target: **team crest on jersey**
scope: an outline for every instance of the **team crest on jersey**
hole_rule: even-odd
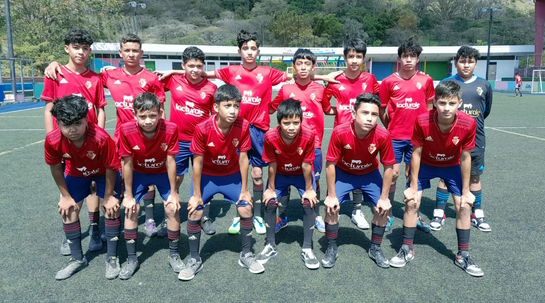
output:
[[[260,72],[259,74],[257,74],[256,78],[260,84],[263,80],[263,76]]]
[[[200,95],[201,99],[204,99],[206,97],[206,93],[205,92],[201,92]]]
[[[456,145],[459,143],[459,139],[458,136],[454,136],[452,140],[453,144]]]
[[[300,147],[297,148],[297,153],[300,155],[302,155],[303,151],[304,150]]]
[[[94,151],[90,150],[89,152],[88,150],[86,155],[89,159],[94,160],[96,157],[96,153],[95,155]]]
[[[374,144],[370,144],[368,148],[369,153],[372,154],[376,151],[376,145]]]
[[[367,84],[366,83],[362,83],[362,87],[363,91],[365,91],[367,87]]]
[[[168,149],[168,145],[165,143],[161,143],[161,146],[160,146],[163,151],[166,151]]]
[[[63,158],[71,159],[71,156],[67,153],[66,152],[63,156]]]
[[[483,92],[483,91],[482,87],[477,87],[476,92],[477,90],[478,95],[481,96]]]
[[[315,93],[311,93],[310,95],[310,99],[313,101],[314,101],[316,97]]]
[[[146,84],[146,80],[143,78],[142,78],[139,80],[139,84],[141,88],[144,88]]]
[[[417,81],[416,86],[419,90],[422,88],[422,84],[419,82],[418,83]]]
[[[237,138],[234,138],[232,142],[232,144],[235,146],[233,147],[238,147],[239,141]]]
[[[90,81],[86,81],[85,86],[88,90],[89,89],[92,87],[92,83]]]

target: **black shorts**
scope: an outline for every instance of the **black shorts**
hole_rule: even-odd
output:
[[[485,153],[483,149],[483,151],[476,152],[472,152],[471,155],[471,171],[470,175],[473,176],[479,176],[483,174],[484,168],[484,163],[485,165],[484,158]]]

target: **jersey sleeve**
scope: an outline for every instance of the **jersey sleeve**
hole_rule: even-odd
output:
[[[331,106],[330,99],[321,98],[321,104],[323,112],[326,113],[330,111],[332,107]],[[326,93],[322,94],[325,95],[325,94]]]
[[[51,166],[53,165],[60,164],[62,161],[62,157],[59,153],[52,145],[48,139],[46,138],[44,145],[44,152],[46,165],[47,164]]]
[[[173,78],[172,75],[169,75],[169,76],[160,80],[160,84],[162,85],[164,91],[166,92],[170,91],[170,89],[171,83]]]
[[[270,68],[270,78],[272,86],[274,86],[286,81],[287,80],[287,76],[285,72],[282,72],[277,70],[273,68]]]
[[[388,104],[390,97],[389,85],[387,81],[383,81],[380,86],[379,91],[379,97],[381,101],[381,106],[382,108],[386,108]]]
[[[283,90],[284,86],[282,86],[279,91],[278,93],[272,102],[271,101],[270,108],[271,108],[276,111],[279,105],[284,99],[283,94]]]
[[[378,96],[380,93],[380,85],[376,79],[377,78],[373,75],[371,75],[372,79],[373,87],[373,93]]]
[[[463,143],[462,148],[464,150],[473,150],[475,147],[476,126],[476,123],[473,119],[472,124],[472,126],[468,134]]]
[[[190,146],[190,150],[193,154],[203,156],[205,151],[206,137],[203,133],[201,127],[197,126],[195,129]]]
[[[486,87],[485,104],[485,109],[483,114],[483,118],[486,119],[488,115],[489,115],[491,111],[492,101],[493,95],[491,87],[489,83]]]
[[[250,150],[251,148],[251,140],[249,128],[249,123],[244,123],[245,125],[243,128],[243,130],[241,140],[242,141],[241,144],[239,148],[239,152],[246,152]]]
[[[303,162],[310,163],[312,164],[314,162],[315,158],[314,148],[315,136],[316,138],[315,134],[313,134],[308,141],[305,147],[304,151],[304,155]]]
[[[341,148],[340,144],[341,146],[339,138],[340,139],[336,131],[334,130],[330,139],[326,156],[326,161],[335,162],[339,161],[340,155]]]
[[[109,78],[109,75],[108,70],[104,70],[106,71],[102,71],[99,75],[100,76],[102,80],[102,84],[104,88],[107,88],[107,82]]]
[[[116,171],[120,169],[120,160],[118,156],[116,151],[117,149],[115,144],[112,138],[111,137],[107,137],[107,138],[103,143],[99,152],[102,155],[106,155],[106,157],[103,157],[103,163],[106,169],[114,170]]]
[[[159,81],[157,76],[155,76],[154,79],[153,84],[152,91],[159,99],[161,103],[164,103],[166,100],[165,92],[163,88],[163,86]]]
[[[52,102],[55,98],[56,86],[56,82],[50,78],[44,77],[44,86],[40,99],[47,102]]]
[[[231,84],[229,83],[230,75],[230,67],[226,67],[219,69],[215,70],[215,77],[220,80],[228,84]]]
[[[120,140],[120,144],[119,153],[120,157],[128,157],[132,156],[132,150],[130,144],[126,135],[124,134],[123,129],[121,129]]]
[[[412,143],[413,147],[422,147],[424,143],[424,137],[423,130],[418,120],[417,119],[414,125],[413,132],[413,134],[411,140],[411,145]]]
[[[334,94],[334,92],[333,85],[328,83],[326,87],[325,88],[322,98],[322,100],[327,100],[325,101],[330,102],[331,99]]]
[[[262,159],[265,162],[269,163],[273,163],[277,161],[276,157],[275,148],[274,146],[268,137],[269,136],[266,136],[264,142],[263,154]]]
[[[428,76],[427,78],[426,93],[426,102],[433,102],[433,101],[435,98],[435,91],[434,87],[433,80],[432,78]]]
[[[96,85],[96,92],[95,96],[96,96],[95,104],[96,108],[102,108],[106,106],[108,104],[106,100],[104,90],[104,86],[102,82],[102,80],[99,76],[97,87]]]
[[[176,125],[175,124],[174,131],[170,136],[170,138],[168,146],[167,155],[175,155],[179,154],[178,134],[178,126]]]
[[[384,165],[382,166],[394,165],[396,161],[395,160],[395,155],[394,157],[392,142],[390,134],[388,132],[388,135],[382,138],[382,142],[380,144],[380,151],[379,149],[380,157],[380,162]]]

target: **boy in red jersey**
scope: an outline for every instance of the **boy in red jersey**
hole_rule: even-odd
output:
[[[50,167],[53,178],[61,194],[58,209],[63,221],[63,228],[70,247],[71,258],[67,266],[56,273],[56,280],[64,280],[88,265],[87,261],[82,251],[81,242],[81,231],[79,219],[79,214],[84,198],[91,193],[90,187],[92,182],[96,183],[98,196],[103,198],[101,206],[106,218],[106,233],[109,238],[118,238],[120,221],[118,196],[120,179],[118,172],[120,165],[114,142],[105,131],[95,124],[87,122],[88,104],[84,98],[76,95],[69,95],[55,101],[50,113],[57,119],[58,128],[48,133],[44,144],[45,160]],[[106,278],[114,268],[110,268],[110,260],[115,268],[117,257],[117,241],[108,244],[106,271]],[[109,220],[117,224],[108,224]]]
[[[522,85],[522,80],[521,76],[517,73],[516,72],[515,79],[515,92],[517,97],[519,92],[520,93],[520,97],[522,97],[522,93],[521,89]]]
[[[179,153],[178,142],[178,132],[176,124],[166,121],[159,117],[163,115],[159,98],[152,93],[147,92],[137,96],[134,101],[134,116],[137,120],[127,122],[120,127],[120,155],[123,159],[123,173],[125,188],[125,196],[123,202],[125,210],[125,221],[124,232],[128,254],[127,263],[123,265],[118,278],[125,280],[129,279],[140,266],[136,254],[136,246],[138,230],[138,217],[140,209],[140,202],[148,192],[148,188],[152,183],[156,186],[164,202],[165,214],[167,222],[169,245],[170,250],[168,259],[173,271],[177,273],[181,271],[183,264],[178,253],[178,245],[180,236],[179,197],[176,185],[176,168],[175,155]]]
[[[255,257],[259,263],[264,264],[271,258],[277,255],[275,239],[275,231],[276,209],[283,196],[289,195],[288,188],[292,186],[296,187],[302,199],[303,214],[303,232],[304,236],[301,257],[308,269],[319,269],[319,262],[312,251],[312,243],[313,227],[316,215],[313,209],[317,202],[316,187],[312,164],[315,158],[315,148],[316,136],[314,131],[304,125],[303,119],[304,113],[299,100],[287,99],[277,106],[277,120],[279,126],[268,131],[265,136],[263,159],[269,163],[268,182],[267,189],[264,193],[265,215],[265,220],[267,228],[267,234],[266,247]],[[309,71],[313,66],[309,64]],[[306,49],[302,52],[311,52]]]
[[[367,49],[365,42],[360,39],[355,39],[345,42],[343,53],[347,69],[335,79],[340,83],[328,83],[325,90],[323,99],[329,101],[331,97],[335,97],[335,105],[336,115],[334,127],[353,120],[352,111],[356,99],[360,94],[368,92],[378,95],[380,86],[377,81],[374,75],[363,71],[363,66]],[[356,189],[353,193],[353,207],[351,221],[361,229],[369,229],[369,223],[367,222],[361,209],[361,205],[363,198],[361,191]]]
[[[324,130],[324,113],[328,115],[334,115],[335,113],[328,100],[322,98],[324,91],[324,86],[311,80],[311,76],[316,62],[316,56],[310,50],[300,48],[295,53],[293,57],[293,63],[296,74],[296,80],[294,84],[286,84],[282,86],[278,94],[272,102],[269,110],[269,114],[273,114],[283,100],[291,99],[300,101],[303,110],[302,119],[302,125],[315,132],[315,139],[314,150],[315,158],[313,163],[314,173],[314,177],[316,181],[316,192],[319,200],[319,181],[322,168],[322,153],[321,148]],[[289,194],[285,194],[278,202],[279,214],[275,224],[275,231],[277,232],[288,225],[286,213],[287,206],[289,199]],[[318,231],[324,233],[325,231],[325,225],[323,219],[319,214],[318,205],[315,208],[316,215],[315,226]]]
[[[388,197],[388,187],[391,182],[393,170],[392,166],[395,162],[389,132],[377,124],[379,117],[380,99],[372,93],[364,93],[356,98],[353,111],[354,121],[346,122],[334,128],[329,145],[326,158],[326,173],[328,194],[324,202],[326,210],[326,237],[328,241],[328,247],[322,262],[323,268],[330,268],[334,266],[337,256],[337,245],[336,240],[339,227],[338,214],[342,203],[349,200],[349,193],[359,188],[365,197],[374,205],[374,215],[372,221],[372,233],[371,246],[368,254],[376,263],[380,267],[385,268],[389,267],[388,261],[384,256],[380,247],[386,225],[388,221],[388,212],[391,207]],[[384,168],[382,177],[379,171],[379,165],[377,157],[379,153],[381,162]]]
[[[459,85],[453,81],[444,81],[437,85],[435,99],[433,103],[436,109],[420,115],[416,120],[411,141],[414,147],[411,162],[411,168],[410,180],[404,193],[406,206],[403,221],[403,244],[397,255],[390,260],[390,265],[394,267],[402,267],[414,259],[413,241],[416,228],[418,211],[422,196],[422,190],[430,187],[430,180],[434,178],[441,178],[447,186],[449,192],[453,194],[456,213],[456,230],[458,242],[458,252],[455,259],[455,264],[473,276],[483,276],[483,272],[474,262],[469,253],[469,245],[471,221],[471,207],[475,200],[474,195],[470,192],[471,151],[475,146],[476,123],[474,118],[457,109],[462,103],[462,91]]]
[[[383,80],[380,87],[381,111],[381,120],[383,124],[390,131],[396,161],[389,197],[390,201],[394,200],[397,179],[400,173],[401,163],[404,159],[405,165],[405,177],[408,178],[412,151],[411,139],[414,122],[419,115],[433,108],[432,102],[435,94],[432,78],[418,71],[417,66],[422,48],[419,44],[411,39],[409,39],[401,44],[398,50],[398,62],[401,66],[399,71],[391,75]],[[425,232],[430,232],[430,226],[426,224],[418,214],[418,228]],[[393,219],[392,211],[390,211],[390,218],[386,230],[389,231],[391,227]]]
[[[146,69],[140,66],[140,61],[143,55],[142,42],[138,36],[133,34],[126,34],[122,39],[120,45],[119,55],[123,60],[125,66],[105,70],[100,73],[104,87],[108,88],[114,101],[116,108],[117,121],[114,136],[114,140],[119,147],[119,134],[121,125],[126,122],[134,120],[133,105],[133,101],[136,96],[144,92],[151,92],[158,96],[162,104],[165,100],[165,96],[163,88],[156,75],[150,72]],[[149,237],[153,236],[157,234],[155,221],[153,219],[153,208],[155,192],[152,186],[149,193],[144,199],[146,218],[145,234]],[[52,62],[45,71],[45,76],[56,80],[56,71],[63,75],[57,62]],[[166,221],[164,221],[159,232],[162,236],[166,236]],[[161,118],[165,118],[164,111]],[[164,109],[163,105],[160,106]]]
[[[65,34],[64,48],[69,57],[69,61],[67,65],[58,67],[62,72],[55,81],[44,77],[44,89],[39,99],[46,101],[44,116],[45,128],[47,133],[58,127],[54,117],[52,116],[51,111],[54,100],[68,95],[77,95],[83,97],[87,102],[89,110],[87,116],[88,123],[98,124],[99,128],[104,128],[105,122],[105,113],[104,108],[107,104],[100,76],[85,67],[85,63],[91,52],[91,46],[93,42],[91,35],[85,30],[81,29],[72,29]],[[87,198],[87,205],[90,224],[89,234],[90,238],[89,251],[97,251],[103,248],[103,244],[100,238],[99,225],[100,214],[99,209],[99,199],[96,193],[96,186],[92,184],[92,192]],[[65,237],[60,247],[61,255],[70,255],[70,249]]]
[[[185,175],[188,171],[190,158],[192,159],[193,155],[189,149],[195,128],[197,124],[207,119],[213,111],[214,98],[214,94],[217,88],[215,84],[202,77],[205,59],[205,54],[197,47],[192,46],[185,49],[182,56],[183,61],[182,66],[185,71],[185,75],[174,75],[161,78],[165,91],[171,91],[171,100],[170,121],[174,123],[178,126],[179,153],[176,156],[177,175],[176,182],[176,188],[179,188],[183,181]],[[209,235],[217,233],[208,215],[203,215],[201,225],[204,232]]]
[[[194,153],[191,197],[188,203],[188,214],[187,227],[190,255],[186,265],[179,275],[179,279],[185,281],[193,279],[196,273],[202,270],[202,260],[199,254],[199,250],[201,231],[201,220],[204,206],[209,203],[213,196],[217,193],[223,194],[225,199],[236,205],[240,217],[242,248],[238,263],[253,273],[260,273],[264,271],[263,266],[257,262],[251,251],[252,245],[251,233],[253,228],[252,200],[247,185],[249,162],[247,153],[251,148],[249,123],[238,115],[242,97],[239,91],[235,86],[227,84],[217,88],[214,97],[215,101],[214,108],[217,113],[196,126],[190,149]]]

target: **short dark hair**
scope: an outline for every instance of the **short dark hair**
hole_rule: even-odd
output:
[[[403,53],[404,54],[414,53],[417,57],[419,57],[422,51],[422,47],[420,46],[418,42],[414,41],[412,37],[402,43],[399,47],[398,50],[398,57],[401,57]]]
[[[296,50],[295,54],[294,52],[293,61],[294,65],[297,59],[304,59],[311,60],[313,65],[314,64],[316,63],[316,56],[311,50],[303,48],[300,48]]]
[[[69,126],[82,119],[87,117],[88,111],[88,106],[87,101],[83,97],[75,95],[67,95],[54,101],[53,106],[51,110],[51,114],[58,120],[56,121],[61,121],[64,125]]]
[[[367,47],[366,43],[361,39],[357,38],[358,39],[354,39],[346,41],[345,44],[343,52],[344,56],[347,56],[350,51],[353,50],[357,53],[363,53],[363,57],[364,56],[366,55]]]
[[[450,80],[445,81],[441,82],[435,87],[435,100],[437,100],[441,98],[448,97],[446,98],[457,96],[458,100],[462,99],[462,90],[459,84],[454,81]]]
[[[77,28],[68,31],[65,35],[64,39],[64,43],[65,45],[76,44],[85,45],[89,45],[89,46],[93,44],[93,40],[89,32],[83,29]]]
[[[135,34],[130,33],[123,36],[120,45],[121,50],[123,46],[123,44],[128,43],[138,43],[141,50],[142,46],[142,41],[140,37]]]
[[[234,86],[229,84],[225,84],[217,88],[216,92],[214,94],[214,99],[216,104],[220,104],[221,102],[228,101],[232,101],[241,102],[242,98],[241,94],[238,88]]]
[[[365,103],[369,103],[377,105],[380,111],[381,105],[381,101],[378,96],[372,93],[364,93],[357,96],[356,101],[354,105],[354,111],[357,111],[362,104]]]
[[[294,117],[299,117],[302,123],[302,108],[300,102],[296,100],[292,99],[286,99],[280,103],[277,109],[277,118],[278,124],[280,124],[282,119],[287,118]]]
[[[245,30],[241,30],[237,36],[237,44],[239,49],[241,49],[244,44],[250,41],[255,41],[257,47],[259,48],[260,44],[258,40],[258,36],[256,32],[253,32],[251,33]]]
[[[188,62],[188,61],[192,59],[199,60],[204,64],[205,60],[205,55],[203,51],[197,47],[193,46],[188,46],[183,52],[182,57],[184,64]]]
[[[466,58],[473,58],[476,60],[478,60],[480,56],[480,54],[478,50],[472,47],[468,46],[461,46],[457,52],[457,53],[454,58],[456,62],[461,58],[463,57]]]
[[[149,92],[145,92],[136,96],[133,103],[133,109],[136,114],[138,110],[146,111],[151,110],[156,108],[159,113],[161,109],[161,103],[159,99],[154,93]]]

